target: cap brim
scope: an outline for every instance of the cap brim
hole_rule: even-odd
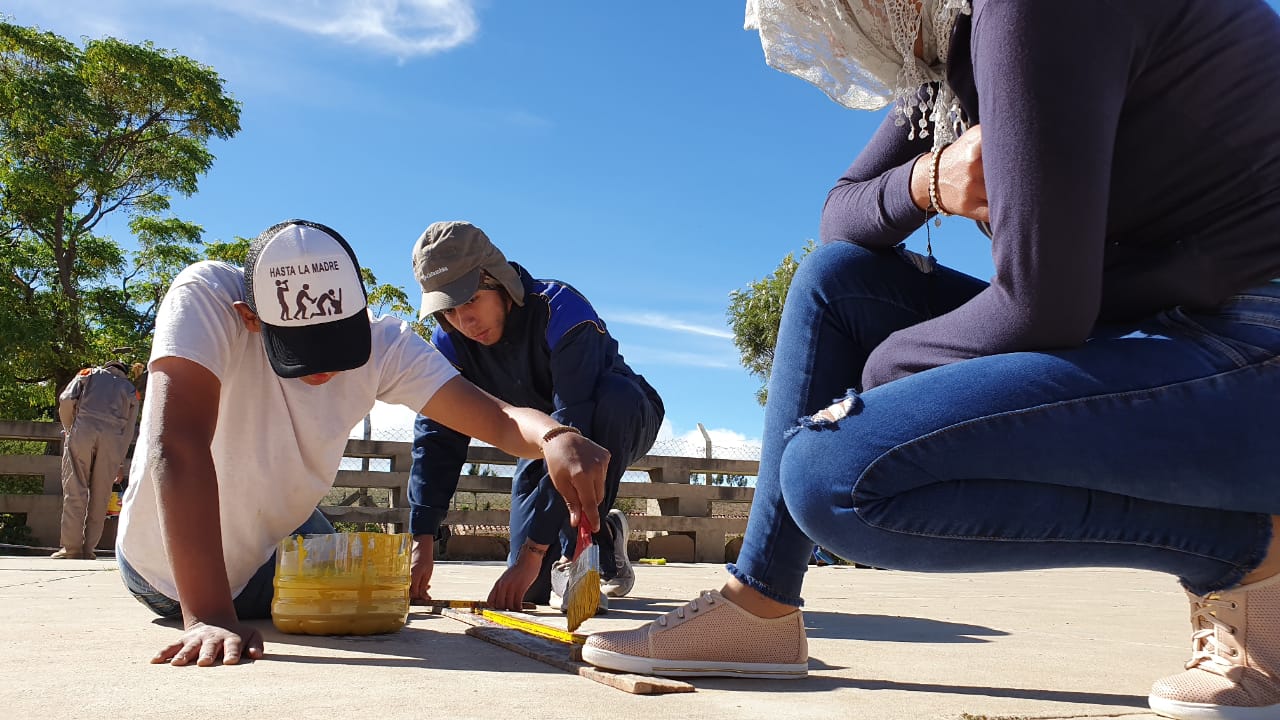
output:
[[[283,327],[261,324],[267,356],[275,373],[282,378],[295,378],[319,373],[338,372],[359,368],[368,362],[371,351],[371,332],[368,312],[361,311],[341,320],[328,323],[298,327]]]
[[[419,314],[420,321],[434,313],[461,305],[469,301],[475,294],[479,288],[480,278],[480,268],[476,268],[457,279],[432,291],[423,291]]]

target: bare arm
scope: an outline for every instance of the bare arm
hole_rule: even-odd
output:
[[[467,436],[487,442],[515,456],[526,458],[544,457],[551,479],[569,507],[571,524],[576,526],[583,515],[593,531],[600,529],[599,504],[604,495],[604,477],[609,459],[609,452],[582,436],[574,433],[562,433],[543,444],[542,437],[559,424],[551,417],[534,409],[512,406],[488,394],[462,377],[455,377],[440,388],[419,412]]]
[[[262,656],[261,638],[257,631],[239,626],[227,577],[222,544],[217,480],[210,447],[218,419],[220,381],[204,367],[187,359],[169,357],[156,360],[152,365],[152,395],[157,421],[150,427],[150,456],[157,493],[161,530],[182,608],[185,631],[183,640],[164,649],[154,661],[172,660],[176,666],[195,660],[201,665],[212,664],[220,653],[228,665],[239,661],[242,643],[248,644],[250,657]]]

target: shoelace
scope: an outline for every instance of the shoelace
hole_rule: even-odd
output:
[[[1204,665],[1203,669],[1220,674],[1229,669],[1243,664],[1242,654],[1238,644],[1234,639],[1237,628],[1218,617],[1215,608],[1223,608],[1235,611],[1237,604],[1214,595],[1207,595],[1193,601],[1192,621],[1194,627],[1201,628],[1192,635],[1192,656],[1185,667],[1190,669]]]
[[[700,595],[684,605],[662,615],[656,621],[660,626],[667,627],[670,621],[678,624],[704,609],[704,604],[707,609],[716,603],[716,598],[711,591],[702,591]]]

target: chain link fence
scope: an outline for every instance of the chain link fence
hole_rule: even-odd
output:
[[[668,438],[657,440],[649,451],[649,455],[684,457],[709,457],[723,459],[759,461],[761,447],[757,444],[730,444],[708,443],[684,438]],[[510,496],[488,493],[474,493],[462,491],[455,494],[451,504],[454,509],[500,510],[510,508]],[[378,441],[413,442],[413,431],[411,427],[373,427],[367,423],[364,432],[357,432],[352,435]],[[720,475],[694,475],[691,479],[694,484],[721,484],[753,488],[756,478],[749,476],[721,476]],[[386,459],[366,459],[344,458],[340,469],[385,472],[390,471],[390,461]],[[470,474],[509,477],[514,474],[514,465],[480,465],[468,463],[463,466],[463,474]],[[745,517],[748,507],[746,503],[713,503],[713,516]],[[327,504],[348,504],[356,499],[350,490],[334,489],[326,500]],[[644,513],[644,500],[620,499],[615,506],[627,513]],[[356,492],[364,497],[356,500],[386,505],[386,491],[375,489]],[[627,471],[622,478],[623,482],[650,482],[648,473],[641,471]]]
[[[658,439],[648,453],[652,455],[664,456],[707,457],[707,446],[705,442],[678,438]],[[752,443],[733,445],[712,442],[711,449],[712,458],[759,461],[760,446]],[[413,428],[382,427],[371,427],[368,434],[368,439],[379,441],[413,442]]]

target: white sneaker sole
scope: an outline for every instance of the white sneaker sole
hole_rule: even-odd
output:
[[[777,664],[654,659],[627,655],[593,647],[588,644],[583,647],[582,654],[583,660],[596,666],[612,670],[642,674],[676,677],[728,677],[774,679],[799,679],[807,676],[807,664]]]
[[[1261,707],[1240,707],[1209,704],[1180,702],[1157,696],[1149,696],[1148,701],[1150,708],[1159,715],[1178,720],[1274,720],[1280,716],[1280,705],[1272,705]]]

